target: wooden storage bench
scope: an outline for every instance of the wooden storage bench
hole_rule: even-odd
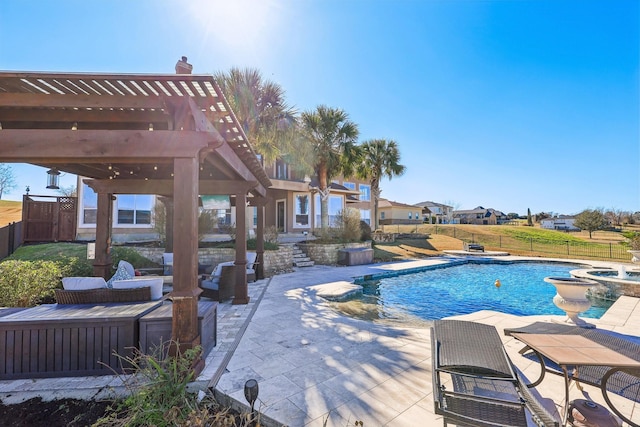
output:
[[[138,342],[138,319],[162,304],[161,300],[141,303],[117,304],[48,304],[22,310],[0,318],[0,379],[97,375],[107,375],[122,371],[122,360],[115,355],[129,356]]]
[[[139,319],[140,334],[140,349],[147,354],[152,354],[157,347],[170,340],[172,335],[172,321],[173,307],[172,303],[167,303]],[[216,345],[217,337],[217,307],[218,303],[213,301],[199,301],[198,306],[198,322],[202,349],[205,354]]]

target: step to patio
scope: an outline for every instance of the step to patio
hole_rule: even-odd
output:
[[[293,265],[296,267],[310,267],[315,265],[315,262],[310,259],[298,246],[294,244],[293,247]]]
[[[304,261],[302,262],[294,262],[294,266],[297,267],[310,267],[315,265],[314,261]]]

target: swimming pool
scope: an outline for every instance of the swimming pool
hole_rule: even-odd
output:
[[[566,314],[554,305],[552,300],[556,292],[554,286],[543,281],[544,277],[571,277],[569,272],[577,268],[575,264],[516,262],[507,264],[501,263],[469,262],[464,264],[441,268],[433,268],[421,272],[387,277],[376,280],[358,281],[363,287],[363,295],[355,300],[337,305],[340,310],[348,314],[372,319],[421,320],[433,320],[455,315],[466,314],[481,310],[492,310],[521,316],[546,314],[561,315]],[[582,317],[599,318],[612,303],[593,299],[592,306]],[[495,287],[496,280],[500,280],[501,286]]]

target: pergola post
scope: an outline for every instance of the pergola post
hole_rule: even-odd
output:
[[[249,300],[246,270],[247,259],[246,246],[247,242],[246,221],[245,222],[247,197],[245,192],[240,192],[236,194],[236,220],[235,271],[235,289],[232,305],[244,304],[248,304]]]
[[[256,198],[254,197],[257,208],[257,218],[256,241],[256,258],[257,262],[254,266],[256,273],[256,279],[264,279],[264,236],[265,214],[265,210],[266,198]]]
[[[160,196],[159,199],[164,206],[165,210],[165,252],[169,253],[173,253],[173,231],[174,209],[173,197]]]
[[[96,239],[95,256],[93,264],[93,272],[94,276],[108,279],[111,274],[112,260],[110,250],[111,242],[113,194],[104,192],[98,192],[97,197]]]
[[[200,344],[200,339],[198,327],[198,296],[200,292],[197,284],[198,246],[198,231],[197,226],[198,204],[198,181],[199,163],[197,158],[175,158],[174,163],[174,204],[173,235],[175,247],[181,249],[174,254],[173,275],[173,289],[171,296],[173,303],[172,334],[172,340],[178,344],[180,352],[191,349]],[[175,355],[176,349],[174,345],[171,350]],[[199,359],[200,369],[203,365],[203,361]]]

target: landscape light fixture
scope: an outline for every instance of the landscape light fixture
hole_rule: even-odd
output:
[[[55,168],[53,168],[47,171],[47,189],[52,189],[56,190],[59,189],[59,178],[60,172]]]
[[[245,382],[244,389],[244,394],[246,399],[251,406],[252,414],[254,411],[254,404],[257,399],[258,395],[258,385],[257,380],[251,379]]]

